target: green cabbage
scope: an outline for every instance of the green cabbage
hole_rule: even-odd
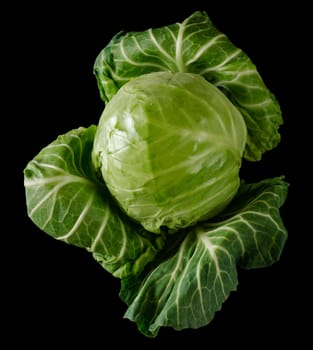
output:
[[[42,149],[24,168],[24,180],[27,211],[30,218],[39,228],[56,239],[88,250],[104,269],[121,280],[120,298],[128,305],[124,316],[137,323],[138,329],[147,337],[155,337],[163,325],[177,330],[202,327],[210,322],[223,303],[237,287],[237,266],[248,269],[268,266],[279,260],[287,237],[287,232],[280,215],[280,208],[286,200],[289,184],[281,177],[268,178],[257,183],[247,183],[239,177],[243,158],[255,161],[261,159],[263,153],[277,146],[280,139],[279,127],[282,123],[280,107],[274,96],[267,88],[250,59],[214,27],[206,13],[198,11],[180,23],[140,32],[118,33],[99,54],[95,61],[94,70],[101,97],[106,104],[98,126],[81,127],[68,131]]]

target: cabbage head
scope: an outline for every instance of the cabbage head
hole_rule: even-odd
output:
[[[141,223],[143,227],[149,231],[158,233],[164,229],[172,232],[215,216],[232,200],[240,185],[239,172],[246,141],[246,125],[240,112],[219,89],[197,74],[178,72],[155,72],[145,74],[126,83],[109,102],[101,116],[95,138],[93,153],[93,162],[101,174],[110,192],[129,217]]]

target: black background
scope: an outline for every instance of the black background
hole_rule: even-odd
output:
[[[89,349],[96,345],[103,348],[129,346],[139,349],[159,349],[172,343],[178,348],[196,347],[231,346],[251,349],[289,344],[294,341],[300,346],[308,336],[308,324],[304,316],[311,313],[309,306],[312,293],[309,286],[311,278],[309,241],[312,234],[310,227],[310,144],[310,99],[306,84],[310,79],[310,44],[308,11],[300,2],[274,6],[273,1],[230,2],[193,0],[189,3],[168,0],[155,2],[96,2],[88,1],[70,5],[47,1],[39,5],[14,5],[6,12],[10,17],[4,34],[8,45],[2,70],[9,78],[5,90],[5,102],[10,104],[4,115],[2,134],[4,140],[2,174],[8,184],[3,189],[4,215],[2,255],[5,259],[2,265],[2,302],[4,325],[2,332],[8,339],[9,348],[18,343],[44,349],[52,345],[74,348],[78,345]],[[239,270],[239,284],[237,292],[233,292],[210,324],[200,329],[179,331],[163,328],[156,339],[146,338],[138,332],[134,323],[122,317],[127,307],[118,297],[120,282],[100,267],[86,251],[52,239],[37,228],[27,217],[23,183],[23,170],[27,163],[45,146],[61,134],[78,127],[97,123],[104,106],[100,99],[92,70],[94,61],[99,52],[118,31],[142,30],[182,21],[196,10],[205,10],[217,28],[228,36],[233,43],[245,51],[256,65],[267,86],[275,95],[280,103],[285,123],[281,128],[282,141],[276,149],[264,155],[261,162],[243,165],[242,174],[248,181],[256,182],[264,178],[284,175],[290,186],[287,200],[281,212],[289,237],[279,262],[268,268],[248,271]]]

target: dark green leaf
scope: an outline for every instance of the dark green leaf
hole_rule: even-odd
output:
[[[242,184],[240,191],[229,207],[219,219],[194,226],[185,232],[185,237],[178,248],[172,255],[159,257],[158,263],[154,265],[139,278],[122,280],[121,297],[129,306],[124,316],[136,322],[140,331],[146,335],[152,337],[156,336],[160,327],[167,326],[179,330],[185,328],[199,328],[209,323],[228,297],[231,291],[235,290],[238,282],[236,265],[246,268],[256,268],[271,265],[279,259],[287,237],[287,233],[280,216],[279,209],[285,200],[289,185],[280,178],[275,178],[262,181],[257,184]]]
[[[141,270],[154,256],[162,244],[162,237],[150,234],[128,219],[115,204],[111,198],[108,191],[103,183],[99,181],[93,171],[90,158],[96,126],[91,126],[87,128],[79,128],[60,136],[53,142],[47,146],[31,161],[27,165],[24,171],[27,207],[29,216],[38,227],[53,237],[71,244],[88,249],[102,266],[116,277],[123,277]]]
[[[221,89],[244,116],[248,130],[248,138],[244,157],[249,160],[259,160],[264,152],[276,147],[280,140],[279,127],[283,123],[280,107],[274,96],[265,85],[255,66],[250,59],[241,49],[234,46],[227,36],[216,29],[205,12],[197,11],[181,23],[177,23],[160,28],[150,29],[140,32],[118,33],[100,53],[97,58],[94,67],[94,71],[102,99],[107,102],[113,97],[120,87],[132,79],[144,74],[157,71],[189,72],[201,75]]]

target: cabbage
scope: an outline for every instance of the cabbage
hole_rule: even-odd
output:
[[[101,97],[106,105],[97,125],[75,128],[57,137],[28,162],[24,170],[24,183],[28,216],[41,230],[58,240],[86,249],[105,270],[121,280],[120,298],[128,305],[124,316],[135,322],[140,332],[149,337],[155,337],[161,327],[171,327],[177,330],[201,327],[208,324],[238,284],[237,267],[248,269],[270,266],[279,260],[287,237],[287,232],[280,214],[280,208],[285,203],[289,185],[282,176],[269,178],[253,183],[246,183],[241,177],[242,160],[253,161],[261,160],[263,154],[277,146],[280,140],[279,127],[283,122],[278,101],[265,85],[254,65],[245,53],[230,42],[226,36],[215,28],[206,13],[198,11],[181,22],[160,28],[151,28],[141,32],[118,33],[95,58],[94,71]]]
[[[190,73],[155,72],[143,75],[130,81],[122,87],[107,105],[100,119],[94,142],[94,157],[95,167],[99,168],[109,190],[128,216],[140,222],[148,231],[159,233],[162,227],[172,232],[210,218],[219,213],[229,203],[236,193],[240,184],[239,171],[246,140],[246,125],[240,113],[225,96],[214,86],[198,75]]]

